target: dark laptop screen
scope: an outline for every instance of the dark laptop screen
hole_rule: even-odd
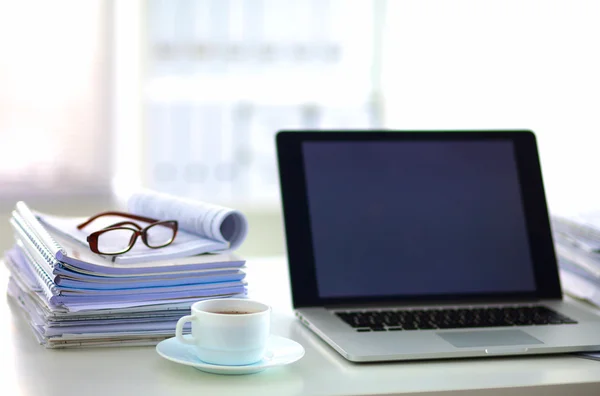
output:
[[[304,142],[302,146],[318,292],[321,298],[352,297],[373,297],[393,295],[417,296],[447,294],[515,293],[535,291],[535,281],[513,145],[511,141],[499,139],[488,141],[385,141],[341,142],[315,141]]]

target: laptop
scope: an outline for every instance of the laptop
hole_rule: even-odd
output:
[[[531,131],[280,131],[276,139],[293,306],[299,320],[345,358],[357,362],[526,355],[600,350],[600,319],[588,306],[562,297],[535,137]]]

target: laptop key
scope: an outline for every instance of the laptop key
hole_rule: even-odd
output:
[[[412,322],[410,323],[404,323],[402,326],[404,330],[418,330],[418,325],[416,322]]]
[[[419,325],[419,329],[427,330],[432,329],[437,329],[438,327],[438,326],[432,323],[422,323],[420,324]]]
[[[394,315],[385,315],[383,319],[383,322],[388,326],[397,326],[400,324],[400,320]]]

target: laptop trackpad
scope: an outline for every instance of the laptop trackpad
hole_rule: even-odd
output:
[[[436,334],[456,347],[460,348],[467,347],[505,346],[529,344],[543,344],[543,342],[521,330],[514,330],[509,330],[474,331],[458,332],[445,332]]]

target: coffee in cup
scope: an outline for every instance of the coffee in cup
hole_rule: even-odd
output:
[[[191,314],[179,319],[176,329],[176,336],[179,341],[186,344],[194,345],[198,359],[208,363],[222,365],[246,365],[260,361],[264,356],[268,337],[270,333],[270,307],[259,302],[247,299],[235,299],[228,298],[201,301],[194,303],[191,308]],[[182,332],[185,322],[192,322],[192,334],[184,337]]]

